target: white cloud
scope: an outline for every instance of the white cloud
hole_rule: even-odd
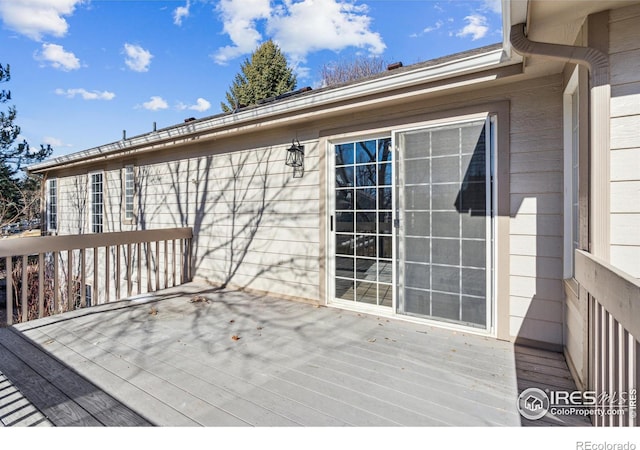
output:
[[[489,29],[487,25],[487,21],[486,17],[479,14],[473,14],[473,15],[465,17],[465,21],[467,21],[467,25],[455,35],[459,37],[464,37],[471,36],[473,41],[483,38],[487,33]]]
[[[260,19],[266,19],[270,17],[271,11],[270,0],[221,0],[216,9],[218,12],[223,23],[223,30],[229,37],[233,43],[233,45],[223,47],[219,49],[213,57],[218,64],[225,65],[228,61],[244,54],[251,53],[257,47],[260,42],[262,37],[256,28],[256,21]]]
[[[288,4],[288,11],[278,10],[269,21],[267,29],[285,53],[289,54],[294,61],[304,61],[308,53],[321,50],[327,50],[339,51],[348,47],[366,48],[371,54],[377,55],[382,54],[386,47],[379,33],[370,30],[372,19],[367,15],[368,9],[366,5],[359,5],[337,0],[304,0],[300,2]]]
[[[190,12],[190,2],[191,1],[187,0],[185,6],[181,6],[176,8],[173,12],[173,17],[175,26],[176,25],[181,26],[183,18],[185,18],[189,16]]]
[[[502,10],[502,7],[501,0],[483,0],[483,5],[485,10],[488,10],[492,12],[497,14],[501,14]]]
[[[438,20],[433,26],[426,27],[423,31],[425,33],[429,33],[437,30],[441,28],[444,24],[442,20]]]
[[[163,110],[168,108],[168,104],[162,97],[158,96],[152,96],[149,101],[142,104],[142,108],[153,111]]]
[[[89,91],[83,88],[75,88],[71,89],[56,89],[55,94],[65,96],[69,98],[73,98],[77,96],[81,96],[85,100],[111,100],[115,97],[115,93],[107,91],[96,91],[98,90]]]
[[[386,47],[379,33],[371,31],[372,20],[367,14],[369,8],[365,5],[358,5],[342,0],[304,0],[296,2],[285,0],[282,4],[272,7],[270,0],[222,0],[217,8],[223,23],[223,30],[234,44],[219,49],[213,56],[217,63],[226,64],[231,59],[253,52],[264,38],[257,28],[258,21],[262,20],[266,21],[266,35],[274,40],[290,58],[294,66],[300,62],[304,62],[308,53],[321,50],[339,51],[348,47],[366,48],[371,54],[381,54]]]
[[[203,98],[198,98],[195,104],[191,105],[187,105],[183,103],[179,103],[177,107],[180,110],[192,110],[202,112],[209,110],[211,106],[210,102]]]
[[[149,51],[140,46],[126,43],[124,45],[124,52],[126,56],[125,63],[131,70],[138,72],[147,72],[153,56]]]
[[[0,0],[0,16],[7,27],[32,39],[40,41],[43,35],[52,35],[58,37],[64,36],[67,32],[69,26],[63,16],[69,16],[73,13],[76,6],[86,0]]]
[[[49,145],[54,148],[67,147],[72,147],[72,145],[70,144],[65,144],[61,139],[53,137],[47,136],[42,139],[42,143],[45,145]]]
[[[40,53],[36,53],[36,59],[49,63],[53,67],[67,72],[71,70],[75,70],[80,68],[80,60],[71,52],[66,51],[62,45],[54,44],[42,44],[42,50]]]

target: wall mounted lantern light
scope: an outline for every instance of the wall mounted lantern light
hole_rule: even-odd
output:
[[[298,140],[294,139],[291,146],[287,150],[286,160],[285,163],[288,166],[293,167],[294,171],[294,178],[300,178],[304,173],[304,146],[301,146]]]

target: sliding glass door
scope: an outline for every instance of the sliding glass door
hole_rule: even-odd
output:
[[[411,316],[488,330],[492,327],[493,272],[492,169],[492,119],[487,117],[397,132],[391,137],[344,142],[332,146],[329,261],[329,282],[330,302],[349,307]]]
[[[491,298],[492,223],[491,218],[491,121],[482,119],[469,122],[450,124],[397,133],[396,140],[399,153],[398,164],[398,213],[399,218],[398,241],[398,313],[486,329],[490,326]]]

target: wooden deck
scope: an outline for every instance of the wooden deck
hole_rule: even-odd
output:
[[[518,391],[530,386],[574,388],[561,355],[513,346],[509,343],[392,319],[236,292],[216,292],[207,287],[192,283],[148,296],[0,329],[0,422],[5,425],[218,426],[441,426],[589,425],[583,418],[545,418],[535,423],[522,419],[516,409]],[[19,420],[23,408],[27,419]]]

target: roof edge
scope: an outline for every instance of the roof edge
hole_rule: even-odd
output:
[[[310,91],[274,102],[246,108],[233,113],[221,114],[171,126],[166,128],[73,153],[28,166],[27,171],[31,173],[41,173],[56,168],[91,160],[98,157],[112,155],[119,152],[133,150],[137,148],[185,138],[228,126],[238,126],[260,118],[265,119],[284,114],[296,114],[310,107],[329,106],[334,103],[355,99],[369,95],[430,82],[445,80],[457,76],[471,74],[520,62],[520,55],[506,55],[502,43],[469,51],[405,67],[400,73],[396,71],[379,76],[336,87]]]

